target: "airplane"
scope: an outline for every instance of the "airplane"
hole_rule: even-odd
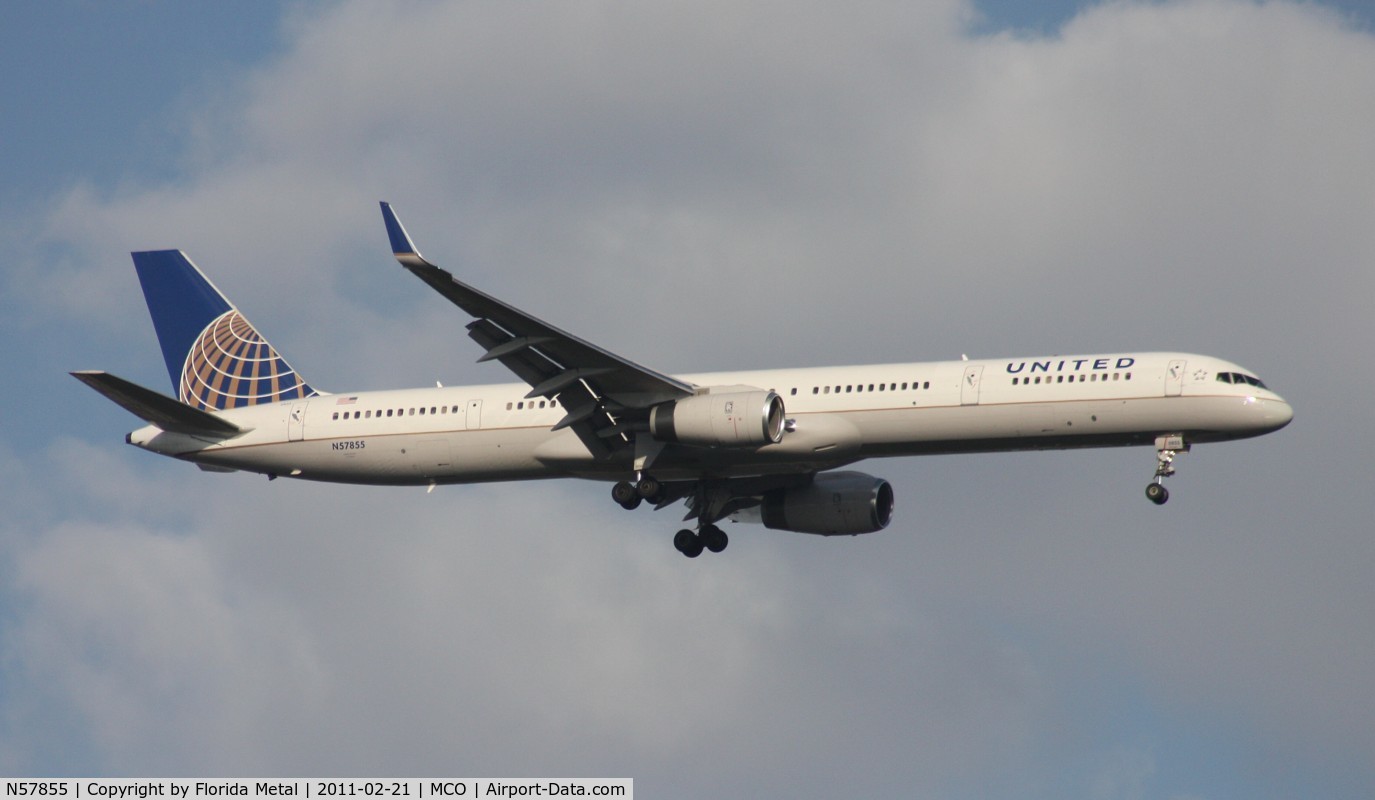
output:
[[[330,394],[309,384],[180,250],[132,252],[176,399],[99,370],[70,374],[148,423],[125,437],[130,445],[190,462],[209,472],[247,471],[277,477],[356,484],[428,486],[528,479],[579,478],[612,483],[612,499],[626,509],[684,502],[692,525],[676,532],[673,546],[688,558],[727,548],[721,521],[761,523],[769,529],[824,535],[855,535],[883,530],[892,520],[895,492],[887,480],[843,467],[871,458],[923,455],[1152,445],[1157,467],[1145,495],[1158,506],[1170,498],[1163,480],[1175,473],[1175,457],[1198,444],[1249,438],[1280,430],[1294,417],[1290,405],[1247,369],[1215,357],[1179,352],[1130,352],[669,375],[636,364],[476,289],[423,258],[388,202],[379,204],[394,256],[401,265],[469,315],[468,335],[483,350],[478,362],[498,361],[522,382]]]

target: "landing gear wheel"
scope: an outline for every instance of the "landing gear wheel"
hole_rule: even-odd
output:
[[[1162,484],[1152,482],[1146,488],[1145,493],[1148,499],[1157,505],[1162,505],[1167,502],[1169,495],[1169,491]]]
[[[687,529],[682,529],[674,536],[674,546],[681,553],[689,558],[696,558],[702,553],[704,545],[700,537],[692,531]]]
[[[720,553],[727,547],[729,540],[727,534],[715,525],[709,525],[702,528],[700,532],[699,537],[704,547],[712,553]]]
[[[636,486],[626,481],[616,483],[613,487],[612,492],[613,500],[627,510],[632,510],[638,507],[641,503],[643,498],[638,493]]]
[[[658,503],[662,496],[663,486],[660,481],[648,475],[643,475],[635,486],[636,491],[640,497],[653,503]]]

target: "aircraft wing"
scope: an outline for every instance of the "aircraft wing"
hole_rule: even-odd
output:
[[[469,336],[487,351],[478,361],[498,360],[532,387],[527,397],[557,398],[568,413],[553,429],[571,427],[594,455],[606,458],[616,444],[631,441],[624,435],[647,416],[649,406],[694,394],[694,386],[644,367],[587,342],[460,281],[422,257],[387,201],[380,204],[394,255],[400,264],[476,319],[468,325]]]
[[[157,392],[103,371],[77,371],[70,374],[133,414],[165,431],[215,439],[226,439],[242,434],[246,430],[212,413],[185,404]]]

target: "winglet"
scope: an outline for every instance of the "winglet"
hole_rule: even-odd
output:
[[[380,205],[394,256],[404,266],[431,266],[418,251],[389,203],[381,200]]]

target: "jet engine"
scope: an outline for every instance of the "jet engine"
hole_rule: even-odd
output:
[[[754,390],[695,395],[655,406],[650,410],[650,434],[658,441],[705,446],[745,447],[778,443],[782,438],[785,421],[785,410],[782,398],[772,391]]]
[[[811,484],[801,487],[772,490],[764,495],[760,508],[761,521],[767,528],[822,535],[851,535],[878,531],[886,527],[891,519],[894,503],[894,491],[886,480],[856,471],[818,473]]]

